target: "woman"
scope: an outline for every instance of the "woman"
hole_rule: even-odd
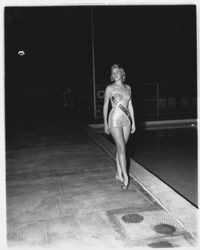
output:
[[[125,71],[116,64],[111,67],[111,81],[115,82],[106,87],[105,93],[103,110],[104,122],[104,130],[106,134],[111,134],[116,144],[117,149],[116,158],[116,164],[117,168],[116,179],[122,182],[121,188],[127,191],[129,184],[129,177],[127,172],[126,155],[126,144],[128,140],[130,133],[135,133],[135,123],[133,107],[131,97],[131,86],[124,84],[125,76]],[[112,109],[109,114],[109,118],[107,120],[109,100],[112,105]]]

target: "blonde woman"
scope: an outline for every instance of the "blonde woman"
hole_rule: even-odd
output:
[[[111,134],[115,142],[117,148],[116,159],[116,166],[117,168],[116,179],[122,182],[121,187],[122,189],[127,190],[129,186],[129,176],[127,172],[126,153],[126,146],[130,133],[134,133],[136,129],[135,126],[134,111],[131,98],[131,87],[124,83],[125,77],[125,71],[116,64],[111,67],[111,80],[113,83],[107,86],[105,90],[104,104],[103,108],[104,124],[104,130],[106,134]],[[108,109],[109,101],[111,101],[112,109],[110,112],[108,118]]]

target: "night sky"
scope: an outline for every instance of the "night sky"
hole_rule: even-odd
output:
[[[195,5],[169,6],[97,6],[93,7],[95,60],[96,80],[107,79],[110,72],[110,67],[113,63],[117,63],[124,67],[130,80],[135,82],[176,81],[196,81],[196,9]],[[90,79],[92,72],[92,58],[91,7],[89,6],[63,7],[7,7],[5,11],[5,20],[7,76],[12,72],[12,77],[25,77],[39,79],[66,78],[70,76],[85,77]],[[21,49],[26,50],[27,54],[22,59],[17,55],[17,51]]]
[[[195,33],[195,6],[150,6],[146,7],[142,6],[132,7],[124,7],[96,8],[95,12],[96,16],[95,20],[96,30],[95,34],[96,40],[96,57],[97,71],[103,68],[104,62],[106,67],[111,63],[116,61],[125,67],[131,81],[141,82],[170,81],[190,81],[195,79],[196,42]]]
[[[73,75],[77,75],[81,77],[81,75],[86,73],[89,74],[91,66],[91,32],[90,28],[91,24],[89,8],[75,8],[71,7],[67,8],[61,7],[48,7],[46,8],[36,7],[20,8],[7,9],[6,15],[10,17],[7,18],[6,39],[7,56],[6,58],[9,65],[8,70],[12,68],[17,76],[21,75],[21,70],[25,73],[26,77],[37,79],[52,79],[52,77],[56,79],[63,78]],[[16,54],[19,49],[27,50],[27,54],[22,58]],[[18,66],[22,66],[20,70]]]
[[[62,111],[61,95],[66,84],[73,86],[73,90],[76,95],[77,102],[81,107],[85,106],[85,110],[78,113],[93,115],[93,75],[92,44],[94,45],[95,71],[95,83],[106,85],[110,83],[110,67],[116,63],[123,67],[126,73],[126,83],[131,85],[143,83],[187,83],[196,84],[196,6],[190,5],[142,6],[144,5],[130,6],[74,6],[40,7],[5,7],[5,75],[6,113],[17,118],[20,111],[23,117],[28,114],[33,117],[33,113],[41,113],[41,117],[48,112],[51,117],[54,109],[55,114]],[[18,56],[19,50],[25,50],[25,56]]]

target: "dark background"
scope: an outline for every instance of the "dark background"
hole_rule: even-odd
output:
[[[112,64],[117,63],[124,68],[127,76],[126,80],[135,90],[133,96],[136,116],[141,120],[163,119],[152,112],[156,108],[152,103],[152,109],[146,109],[145,105],[150,108],[151,104],[147,100],[155,100],[158,86],[160,90],[159,104],[166,98],[166,109],[164,118],[170,119],[179,118],[196,118],[196,83],[197,79],[196,60],[196,5],[157,6],[65,6],[55,7],[5,7],[5,84],[6,118],[7,125],[13,125],[13,122],[21,122],[62,121],[63,112],[62,96],[64,87],[69,84],[73,91],[76,101],[76,119],[81,122],[94,122],[93,101],[92,41],[94,42],[95,60],[95,74],[96,84],[110,84],[110,68]],[[175,98],[176,110],[170,113],[169,106],[169,98]],[[27,53],[23,56],[17,55],[19,50],[23,50]],[[183,98],[188,98],[187,105],[182,107]],[[93,13],[93,22],[94,40],[92,40],[92,11]],[[148,115],[138,115],[146,112]]]

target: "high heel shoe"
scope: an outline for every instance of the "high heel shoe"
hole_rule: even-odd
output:
[[[126,190],[129,188],[129,180],[128,182],[125,186],[125,183],[122,183],[121,188],[121,189]]]

